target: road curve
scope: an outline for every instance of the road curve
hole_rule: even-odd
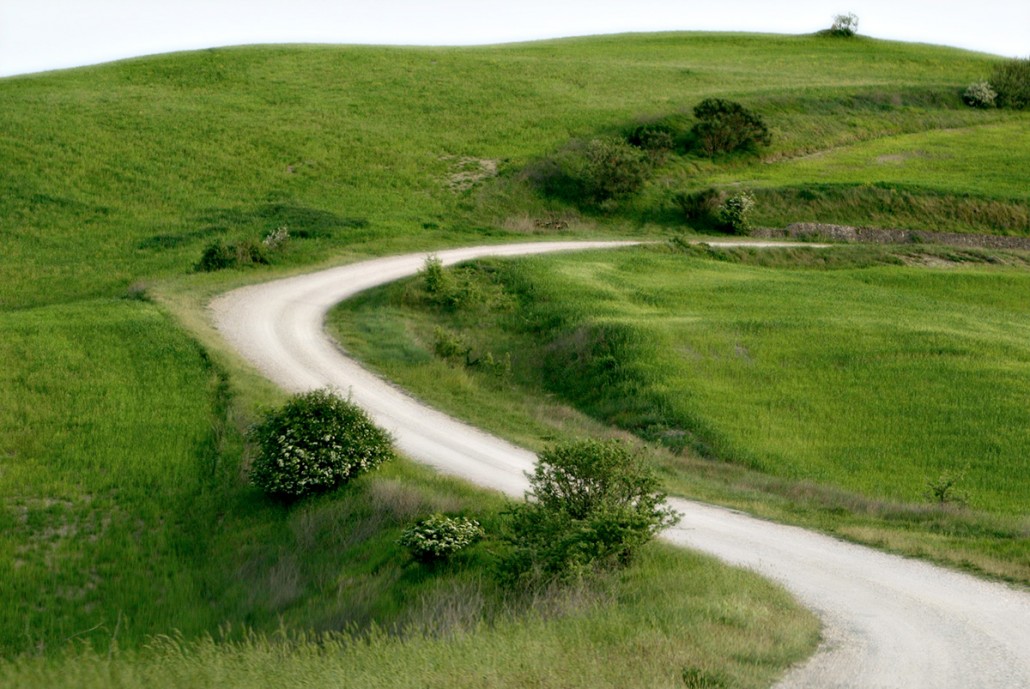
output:
[[[824,641],[815,655],[786,676],[777,687],[824,689],[1027,689],[1030,685],[1030,594],[920,562],[886,554],[795,527],[759,520],[734,511],[674,498],[671,504],[684,515],[680,524],[664,534],[668,541],[710,553],[729,563],[749,568],[784,585],[823,620]],[[393,433],[399,450],[418,461],[519,498],[528,485],[525,475],[536,459],[533,454],[422,405],[396,387],[371,374],[347,356],[324,331],[324,316],[333,305],[363,290],[413,274],[423,266],[427,253],[371,260],[234,290],[215,299],[210,305],[214,322],[223,337],[271,380],[291,392],[329,385],[349,393],[379,424]],[[593,248],[615,248],[632,242],[554,242],[475,247],[435,252],[445,265],[483,256],[509,256]]]

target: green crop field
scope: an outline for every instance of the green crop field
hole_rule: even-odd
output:
[[[815,622],[775,588],[706,559],[653,547],[638,567],[582,593],[582,602],[511,602],[488,584],[489,556],[474,557],[459,571],[414,574],[394,541],[406,521],[432,508],[498,517],[499,501],[397,461],[382,473],[314,504],[290,509],[263,499],[247,482],[244,431],[262,409],[283,399],[221,344],[203,310],[210,296],[240,284],[373,255],[515,239],[628,236],[661,240],[691,232],[676,204],[680,194],[711,186],[756,189],[758,221],[771,225],[804,220],[1029,236],[1027,113],[965,108],[961,89],[988,74],[1000,58],[945,48],[870,40],[728,34],[654,34],[580,39],[482,48],[248,47],[159,56],[0,81],[0,569],[0,685],[77,686],[208,683],[254,685],[259,670],[279,684],[312,676],[342,682],[340,660],[325,649],[344,647],[355,686],[433,665],[438,686],[520,686],[550,677],[562,685],[645,686],[674,682],[685,667],[709,668],[736,686],[764,686],[816,644]],[[602,280],[652,270],[640,291],[661,294],[666,280],[695,302],[706,287],[753,283],[783,307],[778,319],[840,315],[818,297],[846,285],[867,350],[826,353],[828,369],[904,341],[888,363],[908,381],[946,361],[950,385],[976,384],[981,417],[952,429],[971,443],[954,459],[923,447],[933,425],[907,430],[890,449],[856,448],[840,462],[799,442],[789,428],[756,439],[741,418],[779,426],[781,406],[797,407],[794,429],[838,446],[877,418],[875,409],[829,436],[819,435],[818,407],[839,403],[815,376],[741,395],[733,388],[735,360],[711,356],[704,376],[663,360],[663,424],[698,438],[683,449],[658,448],[672,489],[803,522],[908,551],[955,562],[954,553],[997,551],[991,564],[974,558],[974,568],[1025,582],[1026,502],[990,473],[1018,470],[1019,421],[1026,293],[1020,254],[985,254],[1009,267],[928,274],[920,268],[846,268],[826,274],[797,268],[791,259],[764,268],[684,254],[553,262],[555,299],[574,288],[611,290],[611,317],[658,339],[683,337],[684,316]],[[623,134],[639,122],[667,118],[689,123],[691,108],[706,96],[738,99],[767,120],[774,140],[760,153],[707,159],[681,149],[655,164],[638,194],[602,208],[538,194],[528,171],[576,140]],[[845,500],[850,521],[829,521],[826,505],[807,502],[808,482],[908,505],[923,480],[951,467],[961,471],[973,514],[928,512],[899,532]],[[723,324],[691,345],[706,353],[751,336],[742,346],[755,358],[765,346],[783,360],[795,343],[831,328],[812,319],[788,329],[761,325],[752,307],[728,298],[687,316]],[[609,422],[639,431],[633,418],[596,413],[592,420],[554,397],[530,403],[505,432],[536,448],[568,435],[608,433]],[[408,357],[453,371],[453,404],[507,410],[515,394],[507,384],[486,384],[418,349],[386,308],[361,326]],[[471,590],[479,600],[449,635],[418,627],[429,610]],[[870,469],[879,453],[915,452],[889,486]],[[892,295],[912,300],[910,328],[875,315],[870,303],[899,308]],[[238,266],[206,273],[196,268],[219,245]],[[655,611],[640,591],[679,591]],[[290,238],[277,247],[264,241],[281,228]],[[596,653],[627,659],[626,665],[598,663]],[[949,330],[947,336],[923,334],[915,323]],[[695,274],[696,283],[681,283],[674,265]],[[940,258],[917,246],[911,262]],[[303,640],[322,631],[339,634],[311,645]],[[691,386],[691,400],[670,393],[674,386]],[[698,457],[705,444],[725,462]],[[954,298],[938,319],[942,291]],[[883,195],[903,195],[906,210]]]

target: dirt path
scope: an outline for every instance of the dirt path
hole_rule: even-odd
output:
[[[678,499],[671,502],[685,515],[680,525],[664,534],[669,541],[710,553],[730,563],[747,567],[783,584],[823,619],[825,641],[813,658],[790,673],[778,686],[786,688],[1023,689],[1030,687],[1030,594],[918,562],[850,544],[798,528],[762,521],[725,509]],[[217,298],[210,304],[217,329],[245,357],[279,386],[294,392],[330,385],[347,392],[396,438],[398,448],[408,456],[444,471],[518,497],[528,487],[524,473],[531,468],[535,455],[428,408],[350,360],[323,331],[324,315],[333,305],[361,291],[418,272],[427,253],[372,260],[235,290]],[[436,252],[445,265],[485,255],[516,255],[591,248],[614,248],[626,242],[564,242],[477,247]]]

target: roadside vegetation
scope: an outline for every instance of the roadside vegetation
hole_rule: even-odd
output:
[[[812,220],[1028,236],[1026,112],[966,105],[965,89],[1003,66],[997,58],[936,47],[809,36],[653,34],[466,49],[258,47],[197,51],[0,81],[0,361],[0,606],[0,685],[75,686],[281,683],[329,677],[363,686],[416,672],[442,686],[538,685],[655,686],[701,677],[730,686],[764,686],[815,645],[814,622],[775,588],[699,557],[650,545],[633,566],[585,588],[514,601],[485,578],[501,502],[398,461],[295,506],[269,499],[251,485],[249,427],[284,398],[224,349],[203,311],[211,295],[247,282],[373,255],[524,238],[632,236],[661,239],[686,232],[737,229],[720,207],[745,191],[753,197],[750,226]],[[971,466],[921,458],[890,497],[909,505],[917,480],[932,481],[947,505],[919,508],[916,521],[863,512],[877,489],[870,475],[828,467],[810,484],[801,458],[793,471],[769,469],[795,447],[761,448],[721,430],[704,442],[725,442],[726,462],[696,457],[694,446],[654,448],[665,488],[835,530],[858,539],[951,561],[955,553],[992,553],[992,564],[973,558],[972,568],[1025,582],[1025,528],[1017,520],[1019,496],[987,476],[989,461],[1011,470],[1006,444],[1021,440],[999,430],[998,450]],[[443,270],[431,318],[411,327],[388,302],[354,326],[376,334],[382,365],[417,388],[419,377],[440,376],[436,400],[485,422],[507,415],[498,431],[539,450],[565,440],[639,431],[631,414],[584,416],[551,390],[523,399],[524,362],[511,347],[484,346],[449,320],[487,303],[502,317],[515,308],[487,279]],[[937,289],[976,297],[967,319],[991,327],[981,339],[949,346],[1019,361],[1010,323],[991,310],[996,288],[1015,300],[1024,286],[1014,272],[955,284],[875,269],[872,293],[906,290],[928,301]],[[659,258],[688,265],[714,284],[762,275],[788,305],[798,262],[833,262],[807,255],[676,256]],[[479,521],[486,535],[433,572],[397,542],[406,529],[436,514]],[[753,140],[727,150],[701,150],[698,107],[712,98],[725,104],[716,110],[753,125]],[[715,188],[715,225],[686,217],[683,197]],[[553,193],[533,183],[558,160],[573,182]],[[567,269],[555,267],[552,297],[563,298]],[[908,258],[873,251],[863,259],[875,266]],[[847,507],[825,506],[836,484]],[[408,378],[389,358],[417,364]],[[982,261],[1019,262],[1015,257],[991,252]],[[603,275],[576,263],[588,284]],[[956,509],[951,498],[965,493],[970,508]],[[613,286],[612,303],[634,303]],[[909,333],[912,349],[932,345]],[[995,409],[1015,415],[1007,397]]]

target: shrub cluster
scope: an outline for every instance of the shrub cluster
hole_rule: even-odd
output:
[[[418,522],[404,531],[399,541],[400,545],[406,548],[415,560],[425,563],[433,563],[446,560],[483,537],[484,533],[478,521],[463,518],[451,518],[438,513]]]
[[[685,219],[694,226],[705,228],[717,228],[719,224],[719,211],[727,197],[726,192],[715,188],[710,187],[699,191],[679,194],[675,200],[682,212]]]
[[[391,456],[391,441],[388,434],[376,426],[360,408],[327,389],[320,389],[291,397],[281,408],[269,412],[250,432],[250,439],[257,444],[258,453],[251,467],[250,476],[253,483],[270,495],[290,499],[334,489],[356,475],[375,468]]]
[[[583,575],[598,567],[625,565],[636,551],[662,529],[677,522],[679,517],[667,504],[656,475],[640,456],[632,454],[621,444],[613,441],[586,440],[558,445],[541,452],[532,476],[526,502],[513,508],[508,541],[512,550],[504,565],[505,575],[516,580],[563,579]]]
[[[752,218],[756,203],[753,194],[746,190],[730,195],[726,191],[714,188],[708,188],[695,192],[681,194],[675,198],[682,211],[685,219],[695,227],[728,231],[742,235],[749,234],[753,228]]]
[[[996,104],[1000,107],[1023,110],[1030,107],[1030,58],[1009,60],[997,66],[989,79],[990,86],[997,93]]]
[[[250,239],[229,243],[219,239],[205,247],[200,259],[195,266],[195,271],[208,272],[257,264],[268,265],[274,252],[282,250],[290,239],[288,226],[280,225],[268,233],[260,242]]]
[[[227,243],[219,239],[205,247],[200,259],[194,268],[198,271],[208,272],[254,264],[269,264],[268,248],[262,243],[248,239],[235,243]]]
[[[714,156],[718,154],[753,149],[760,145],[770,145],[772,137],[768,127],[760,116],[737,102],[716,98],[703,99],[693,110],[697,122],[692,130],[696,148],[706,156]]]
[[[610,209],[620,200],[638,191],[645,183],[651,168],[650,160],[645,152],[616,137],[608,137],[581,141],[573,141],[556,154],[530,165],[523,173],[525,179],[543,194],[575,204]]]

